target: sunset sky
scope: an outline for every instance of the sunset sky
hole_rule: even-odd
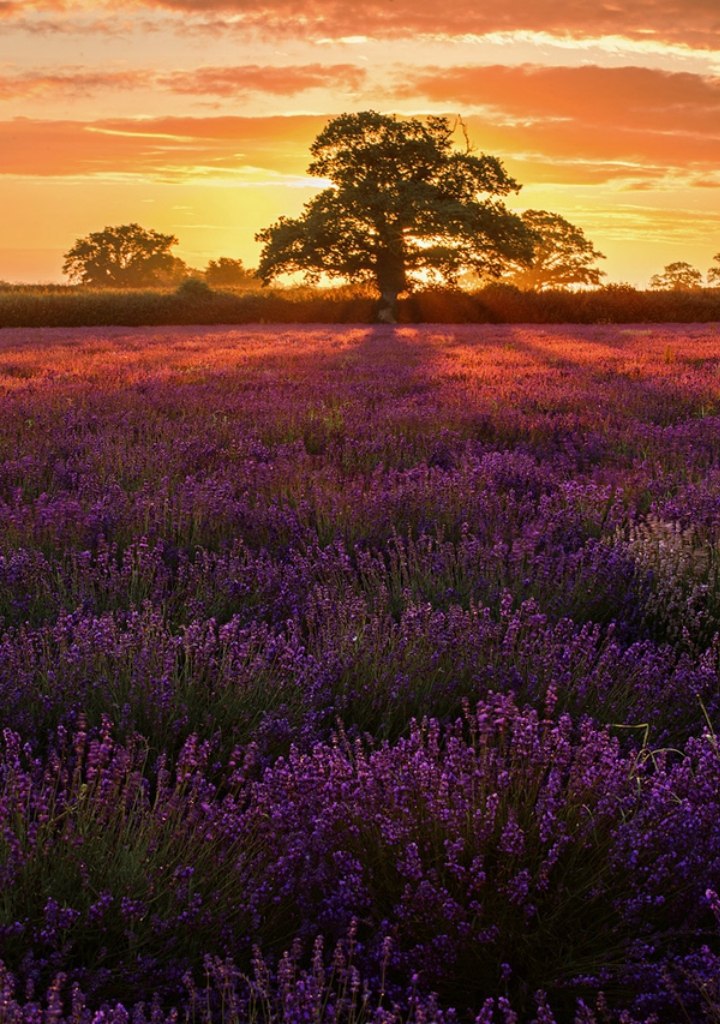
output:
[[[0,280],[61,281],[62,255],[76,238],[109,225],[132,222],[179,236],[176,254],[199,268],[222,254],[256,262],[255,232],[283,214],[294,215],[322,184],[307,177],[308,146],[323,124],[337,113],[371,108],[400,114],[461,113],[477,150],[499,156],[524,187],[510,206],[554,210],[580,226],[606,256],[607,279],[642,285],[668,261],[686,260],[705,272],[720,247],[720,0],[350,0],[0,0]]]

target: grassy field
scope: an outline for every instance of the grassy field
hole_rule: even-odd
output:
[[[197,289],[188,289],[118,290],[63,286],[7,286],[0,283],[0,327],[57,326],[288,323],[371,323],[375,318],[376,301],[368,288],[348,286],[322,290],[304,287],[282,289],[228,290]],[[435,288],[413,294],[400,300],[398,317],[401,322],[472,323],[559,323],[720,322],[720,288],[684,292],[642,291],[621,284],[585,291],[550,290],[540,293],[524,292],[506,285],[492,285],[474,292]]]
[[[0,333],[0,1016],[1,1024],[137,1024],[278,1022],[545,1024],[718,1024],[720,1007],[720,347],[715,325],[288,326],[7,329]]]

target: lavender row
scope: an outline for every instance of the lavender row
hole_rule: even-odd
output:
[[[447,727],[430,718],[390,745],[338,739],[280,759],[259,771],[251,745],[218,765],[212,744],[190,736],[173,763],[164,755],[154,758],[140,737],[118,744],[107,721],[97,733],[58,731],[50,755],[40,758],[17,734],[6,729],[1,760],[0,837],[4,850],[0,943],[18,981],[40,989],[60,973],[97,1001],[108,995],[175,998],[204,949],[238,962],[253,961],[255,944],[279,952],[296,938],[310,942],[317,931],[336,941],[353,932],[356,963],[376,989],[379,980],[397,1002],[409,977],[420,994],[437,993],[444,1006],[480,1008],[490,992],[502,992],[527,1015],[541,989],[565,1020],[602,990],[641,1013],[672,1014],[680,1002],[688,1015],[698,1015],[717,978],[717,889],[720,884],[720,755],[713,734],[688,741],[681,757],[645,748],[627,755],[607,732],[556,713],[520,709],[511,698],[492,694]]]
[[[384,605],[378,612],[359,593],[344,599],[319,586],[307,595],[303,616],[274,625],[237,615],[224,623],[198,618],[176,632],[150,603],[126,613],[62,613],[52,625],[10,629],[0,641],[0,708],[5,724],[41,745],[59,724],[72,729],[81,716],[93,727],[108,717],[123,737],[141,732],[155,749],[176,752],[190,733],[215,741],[226,754],[235,744],[253,742],[268,761],[293,745],[305,749],[326,738],[340,725],[350,734],[394,739],[402,735],[411,719],[430,713],[453,719],[467,700],[474,701],[492,691],[509,693],[539,709],[551,699],[558,709],[608,725],[627,743],[680,744],[720,716],[717,643],[698,656],[647,640],[626,644],[609,625],[549,619],[532,599],[516,608],[511,593],[502,594],[498,609],[408,603],[395,619]]]

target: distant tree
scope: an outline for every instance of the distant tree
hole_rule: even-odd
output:
[[[245,268],[242,260],[225,257],[221,257],[216,260],[210,260],[204,272],[205,279],[211,287],[238,287],[252,283],[255,279],[253,273]]]
[[[521,214],[523,222],[534,237],[532,262],[528,265],[522,262],[509,261],[502,280],[524,290],[541,290],[547,288],[561,288],[574,284],[599,285],[604,272],[591,264],[606,257],[586,238],[582,229],[572,224],[560,215],[546,211],[530,209]]]
[[[255,236],[263,245],[257,275],[266,283],[282,272],[304,271],[307,280],[316,281],[324,275],[374,283],[381,298],[377,319],[394,323],[398,295],[420,281],[439,280],[453,283],[464,270],[473,269],[487,276],[499,276],[507,259],[528,260],[532,253],[531,236],[519,216],[510,212],[498,198],[521,188],[494,156],[473,155],[468,144],[459,151],[454,144],[454,129],[447,117],[400,118],[371,111],[342,115],[330,121],[312,144],[308,174],[328,179],[333,183],[307,203],[300,218],[282,218]]]
[[[165,269],[156,271],[154,283],[163,286],[176,286],[191,277],[202,277],[202,272],[194,268],[190,267],[180,258],[172,255],[170,261]]]
[[[701,272],[685,261],[678,261],[666,265],[662,273],[653,275],[650,281],[650,288],[663,290],[682,291],[695,290],[702,287],[702,276]]]
[[[177,267],[177,258],[170,253],[170,248],[178,243],[177,237],[145,229],[135,223],[110,227],[77,240],[74,245],[64,256],[63,271],[71,280],[97,287],[140,287],[161,283],[163,274],[168,275]]]
[[[710,268],[707,273],[707,281],[710,286],[715,286],[720,287],[720,252],[713,257],[714,264],[718,264]]]

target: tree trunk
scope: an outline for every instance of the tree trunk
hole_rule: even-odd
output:
[[[390,244],[378,254],[376,265],[376,277],[380,298],[377,313],[377,322],[393,324],[397,322],[397,304],[398,294],[405,289],[407,285],[401,235],[397,234]]]
[[[377,311],[377,322],[382,323],[393,324],[397,323],[397,299],[398,293],[397,289],[391,286],[381,287],[381,296]]]

